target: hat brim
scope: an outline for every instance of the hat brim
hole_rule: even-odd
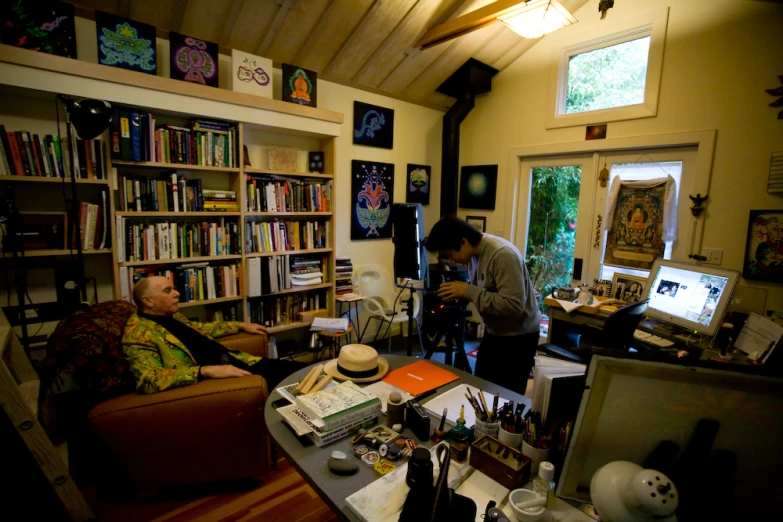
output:
[[[384,357],[378,357],[377,361],[378,365],[378,372],[374,375],[368,377],[356,378],[346,376],[340,372],[337,366],[337,359],[333,359],[327,362],[323,371],[328,375],[332,376],[335,380],[344,381],[351,381],[355,383],[367,383],[379,380],[385,376],[389,369],[389,363]]]

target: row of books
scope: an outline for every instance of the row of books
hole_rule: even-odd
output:
[[[248,252],[258,253],[263,252],[282,252],[294,250],[306,250],[327,247],[327,235],[328,231],[326,222],[310,221],[276,221],[246,222],[245,227],[246,248]]]
[[[167,125],[156,126],[156,118],[151,114],[138,112],[120,107],[115,115],[110,132],[112,148],[111,157],[118,160],[185,164],[222,167],[239,167],[237,154],[238,132],[236,126],[227,123],[198,120],[191,121],[190,127]]]
[[[328,258],[303,260],[296,258],[289,260],[290,256],[277,255],[262,258],[256,257],[248,259],[249,297],[257,297],[297,287],[311,286],[323,283],[328,264]]]
[[[266,176],[262,177],[248,175],[247,186],[248,210],[260,212],[331,212],[331,182],[322,183],[278,178]]]
[[[135,211],[143,212],[157,211],[164,212],[219,211],[239,211],[236,191],[203,189],[201,179],[185,179],[182,175],[175,172],[165,173],[158,179],[146,176],[118,175],[118,206],[120,211],[130,212]]]
[[[109,211],[107,201],[107,194],[103,190],[101,204],[94,204],[86,202],[80,202],[79,213],[79,231],[83,250],[89,250],[111,248],[111,238],[108,230],[109,220]],[[75,233],[71,238],[71,245],[75,245]]]
[[[132,302],[132,290],[134,285],[143,278],[153,276],[162,276],[168,278],[180,294],[179,301],[184,302],[200,301],[225,297],[237,297],[241,295],[242,281],[242,269],[240,264],[234,264],[218,266],[211,266],[207,263],[191,263],[168,268],[145,268],[119,267],[121,295],[123,299]]]
[[[288,325],[294,323],[298,320],[298,313],[325,308],[327,303],[326,293],[323,289],[313,292],[275,297],[268,297],[248,301],[249,312],[251,321],[269,327]]]
[[[25,131],[6,131],[4,126],[0,124],[0,175],[30,176],[59,178],[70,177],[71,162],[67,138],[59,138],[51,134],[43,136]],[[90,179],[107,179],[105,157],[101,139],[84,140],[76,138],[76,154],[73,159],[77,178]]]
[[[353,271],[353,266],[350,257],[346,256],[336,256],[335,279],[335,292],[337,296],[349,294],[353,291],[352,277]]]
[[[239,224],[227,221],[223,218],[216,222],[206,222],[185,223],[171,222],[139,223],[127,217],[116,217],[116,224],[118,262],[179,259],[183,258],[240,254]]]

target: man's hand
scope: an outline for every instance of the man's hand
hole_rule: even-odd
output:
[[[252,334],[259,335],[267,333],[267,331],[265,327],[261,325],[254,323],[250,323],[240,322],[238,326],[241,331]]]
[[[201,366],[201,376],[204,378],[216,379],[240,377],[250,375],[252,374],[245,370],[236,367],[232,365],[215,365],[211,366]]]
[[[441,284],[438,290],[437,295],[445,300],[463,297],[468,287],[468,283],[459,281],[452,282],[445,282]]]

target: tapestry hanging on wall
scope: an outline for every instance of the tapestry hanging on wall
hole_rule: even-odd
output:
[[[407,164],[407,180],[406,203],[420,203],[424,205],[428,205],[430,201],[430,189],[431,167],[427,165]]]
[[[218,88],[218,44],[202,40],[174,32],[169,33],[170,40],[171,78],[210,86]]]
[[[269,98],[273,98],[272,60],[255,55],[232,49],[232,88],[234,91],[257,95]]]
[[[364,103],[358,101],[354,101],[353,136],[353,144],[362,145],[381,148],[393,149],[394,110]]]
[[[156,75],[156,64],[156,30],[155,26],[124,18],[97,10],[95,11],[98,53],[98,59],[100,64]]]
[[[610,228],[608,233],[604,258],[604,263],[609,265],[627,267],[643,270],[650,270],[654,261],[664,255],[663,223],[666,181],[652,187],[636,187],[624,184],[620,186]]]
[[[777,282],[783,282],[783,210],[751,210],[748,228],[748,233],[743,271],[743,277],[747,279],[763,280]]]
[[[284,63],[282,66],[282,76],[283,88],[282,97],[283,101],[304,105],[312,107],[317,107],[317,75],[315,72]]]
[[[390,217],[393,202],[394,172],[394,164],[357,160],[352,160],[352,203],[351,240],[380,239],[387,239],[392,237],[392,223]]]
[[[496,190],[497,186],[498,165],[484,165],[482,166],[463,166],[461,169],[459,199],[459,208],[491,210],[495,209]]]
[[[0,8],[0,43],[31,50],[77,59],[76,48],[74,9],[73,5],[53,0],[7,0]]]

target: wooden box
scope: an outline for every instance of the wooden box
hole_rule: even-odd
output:
[[[316,309],[318,310],[313,310],[301,312],[298,315],[298,320],[302,322],[307,324],[311,324],[316,317],[328,318],[328,310],[324,309]]]
[[[531,461],[519,451],[504,444],[492,437],[486,435],[472,443],[469,461],[470,466],[486,475],[505,487],[511,490],[521,487],[528,482],[530,477]]]

